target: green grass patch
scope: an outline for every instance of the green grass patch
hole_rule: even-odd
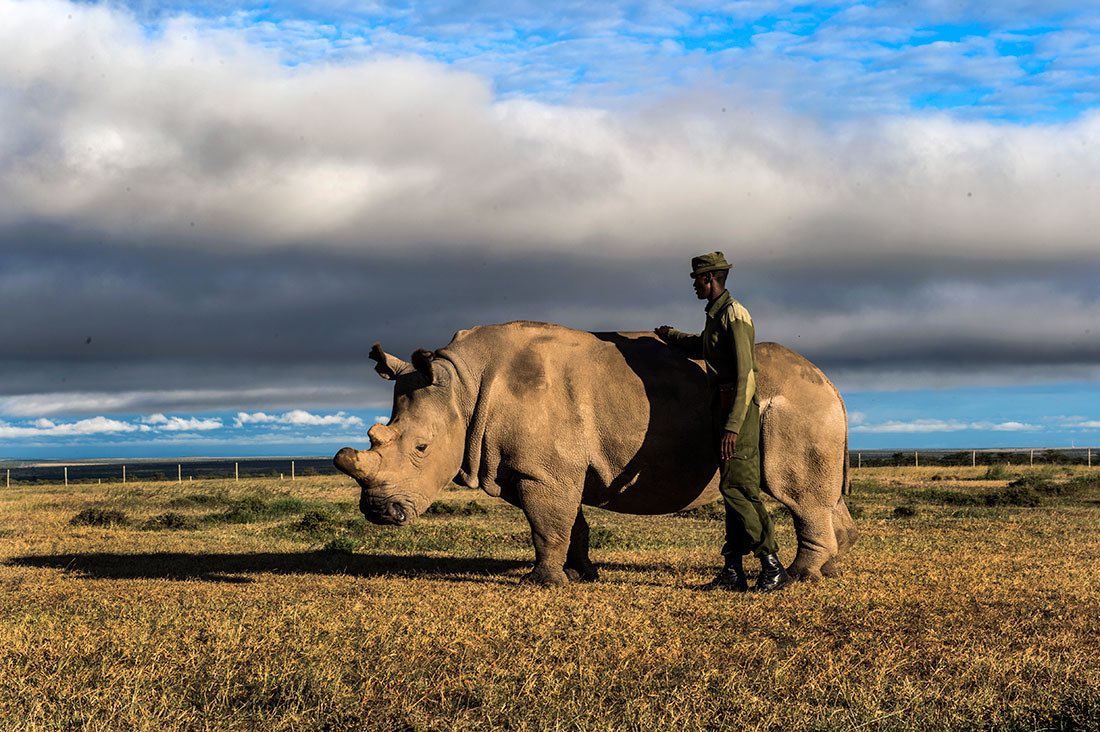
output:
[[[324,544],[323,549],[326,553],[349,555],[354,553],[362,544],[361,540],[345,535],[340,535],[332,538]]]
[[[200,524],[194,517],[179,513],[170,511],[155,516],[148,519],[142,523],[141,528],[148,531],[179,530],[194,530],[198,528]]]
[[[490,512],[488,508],[481,503],[473,500],[463,503],[459,503],[444,501],[438,501],[432,504],[424,513],[425,516],[460,516],[485,515]]]
[[[110,528],[127,526],[132,522],[126,513],[118,509],[98,507],[92,507],[81,511],[71,518],[69,523],[74,526],[83,526],[106,527]]]
[[[244,524],[277,518],[302,511],[307,508],[306,502],[296,497],[284,496],[271,497],[260,494],[253,494],[226,501],[227,507],[224,511],[206,516],[204,520],[210,523]]]
[[[725,516],[725,509],[723,501],[717,501],[691,509],[674,513],[673,516],[680,518],[684,518],[706,520],[724,520]]]

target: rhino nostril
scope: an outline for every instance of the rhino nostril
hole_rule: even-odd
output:
[[[398,503],[394,502],[389,504],[388,509],[391,516],[398,522],[404,522],[406,519],[406,513],[403,507]]]

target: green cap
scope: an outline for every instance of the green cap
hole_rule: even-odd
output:
[[[691,277],[695,277],[702,274],[714,271],[723,270],[728,270],[732,267],[726,260],[721,250],[701,255],[692,258],[691,262],[692,268]]]

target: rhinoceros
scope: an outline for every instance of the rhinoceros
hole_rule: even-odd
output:
[[[373,523],[403,526],[415,521],[450,482],[485,491],[522,509],[531,526],[536,562],[523,581],[550,584],[597,579],[598,573],[588,556],[589,528],[581,508],[586,505],[629,514],[663,514],[687,510],[718,499],[717,456],[711,430],[708,393],[703,366],[646,332],[592,333],[546,323],[520,321],[460,330],[443,349],[414,352],[411,364],[384,352],[377,342],[369,354],[379,375],[395,383],[390,422],[369,428],[370,450],[341,449],[333,464],[361,486],[360,510]],[[839,572],[838,560],[856,540],[857,531],[843,499],[848,479],[846,411],[837,389],[816,366],[800,355],[776,343],[757,344],[763,488],[792,513],[799,547],[788,572],[804,580]]]

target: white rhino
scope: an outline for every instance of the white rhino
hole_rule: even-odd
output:
[[[588,527],[581,509],[582,504],[630,514],[662,514],[693,508],[719,499],[716,459],[703,367],[648,333],[590,333],[544,323],[514,322],[459,331],[447,346],[434,352],[416,351],[410,364],[385,353],[376,342],[370,354],[381,377],[395,381],[392,418],[369,429],[370,450],[341,449],[333,463],[361,485],[360,508],[369,521],[403,526],[415,520],[451,481],[478,488],[521,508],[530,522],[537,563],[524,581],[552,584],[597,578],[588,556]],[[792,512],[799,550],[788,572],[805,580],[837,572],[837,559],[848,550],[858,535],[843,498],[848,479],[846,410],[838,391],[817,367],[798,354],[772,342],[757,345],[763,488]]]

